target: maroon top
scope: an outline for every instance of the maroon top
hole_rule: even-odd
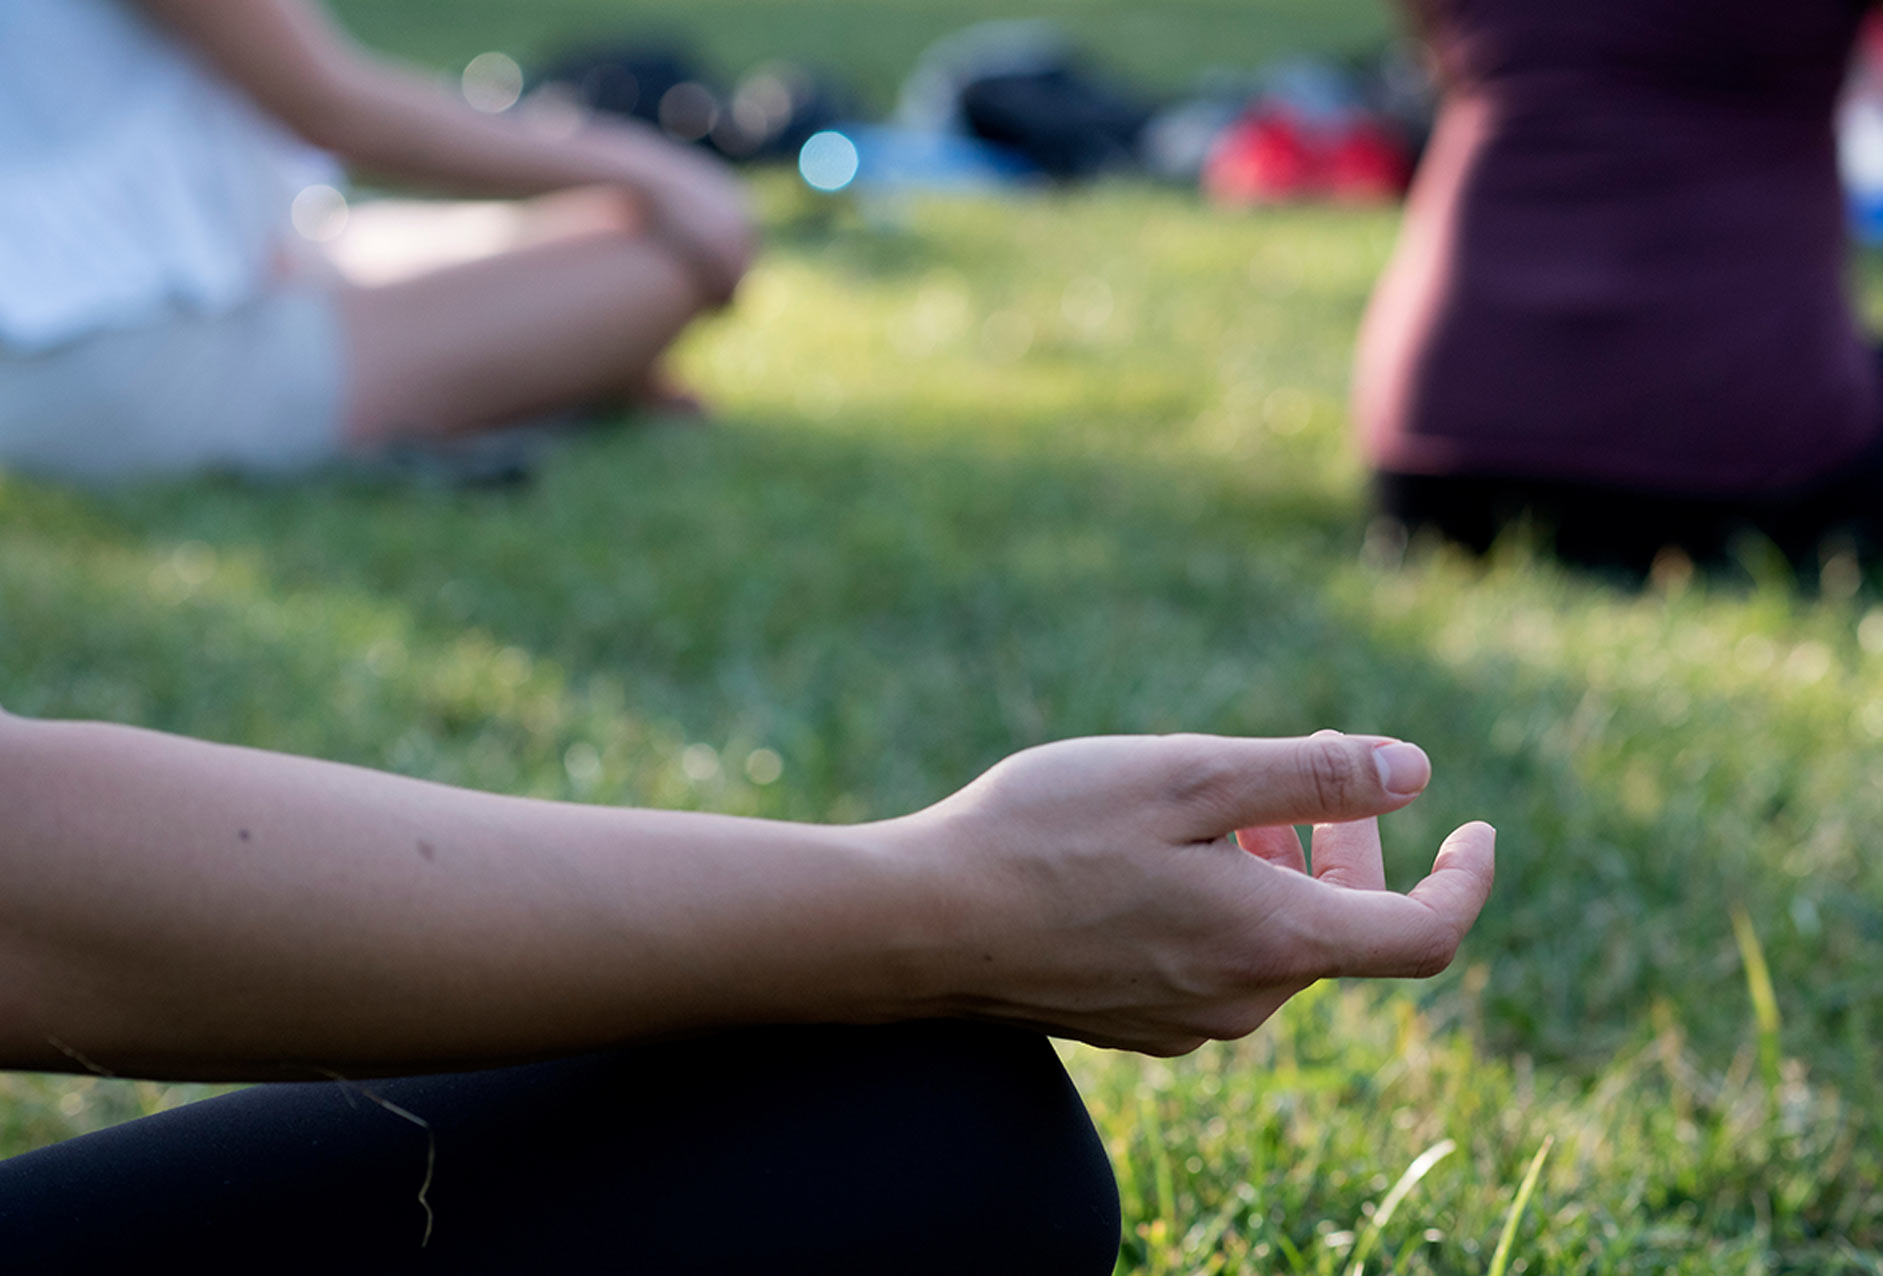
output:
[[[1855,322],[1844,287],[1844,205],[1835,164],[1833,110],[1861,14],[1857,0],[1424,0],[1425,26],[1447,90],[1432,144],[1414,186],[1397,254],[1378,286],[1361,333],[1354,388],[1354,413],[1371,464],[1399,472],[1563,479],[1694,494],[1751,495],[1809,482],[1854,456],[1880,429],[1876,367]]]

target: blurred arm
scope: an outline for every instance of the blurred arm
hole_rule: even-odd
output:
[[[751,234],[742,192],[724,167],[635,123],[591,118],[575,133],[545,133],[514,117],[484,115],[420,75],[375,57],[348,39],[318,8],[304,0],[137,0],[261,106],[307,140],[373,173],[466,194],[524,197],[587,184],[621,188],[641,198],[659,229],[673,236],[699,268],[710,271],[712,292],[728,296],[751,253]]]

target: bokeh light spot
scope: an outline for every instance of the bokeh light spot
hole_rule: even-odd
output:
[[[553,140],[565,139],[578,133],[587,121],[588,112],[580,97],[571,86],[549,82],[532,90],[522,100],[519,107],[519,115],[527,127],[538,136]]]
[[[1025,357],[1033,345],[1035,334],[1035,324],[1028,315],[1018,310],[1009,308],[996,311],[987,317],[982,324],[981,341],[983,352],[992,359],[1011,362]]]
[[[807,184],[821,191],[834,192],[848,186],[857,176],[860,162],[857,148],[852,140],[840,132],[826,130],[815,134],[806,141],[800,152],[799,170]]]
[[[695,142],[707,136],[712,130],[719,117],[719,107],[711,92],[698,82],[686,81],[675,85],[662,95],[657,112],[660,125],[670,135],[682,141]]]
[[[565,751],[563,761],[565,770],[572,781],[582,785],[590,785],[601,776],[603,765],[599,751],[591,744],[584,742],[576,742]]]
[[[480,53],[468,63],[461,77],[461,91],[467,103],[480,112],[496,114],[509,110],[521,98],[524,86],[524,74],[517,61],[502,52]]]
[[[310,185],[299,192],[291,203],[290,216],[292,225],[301,236],[313,242],[332,242],[344,232],[349,218],[349,208],[345,195],[334,187],[325,185]]]
[[[681,769],[688,779],[696,783],[705,783],[717,777],[720,772],[720,760],[717,752],[710,744],[696,743],[687,746],[682,752],[680,760]]]
[[[741,84],[734,96],[731,109],[734,121],[746,133],[755,137],[765,137],[781,128],[789,121],[793,105],[791,89],[778,74],[766,73],[752,76]]]
[[[769,748],[762,747],[752,751],[748,756],[745,763],[745,771],[749,780],[756,785],[766,786],[776,782],[783,774],[783,762],[781,756],[775,751]]]
[[[1872,656],[1883,655],[1883,606],[1874,606],[1867,611],[1858,627],[1858,639],[1863,651]]]

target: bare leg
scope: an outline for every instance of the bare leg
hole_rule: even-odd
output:
[[[586,191],[521,205],[440,206],[433,224],[439,235],[424,253],[399,253],[399,235],[388,238],[395,251],[369,254],[355,242],[335,256],[344,274],[392,282],[342,287],[339,301],[353,359],[346,437],[363,449],[400,437],[434,436],[486,429],[559,408],[640,399],[655,379],[654,362],[705,304],[681,261],[656,240],[638,235],[629,208]],[[405,244],[422,247],[424,218],[400,209]]]
[[[373,199],[352,207],[339,236],[318,246],[311,260],[299,262],[365,288],[404,282],[445,268],[485,260],[524,248],[607,234],[638,236],[648,228],[637,204],[622,193],[604,188],[577,188],[527,200]]]

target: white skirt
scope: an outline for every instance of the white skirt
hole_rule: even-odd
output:
[[[329,463],[341,456],[346,407],[347,363],[344,335],[334,292],[315,285],[296,285],[278,289],[233,310],[211,316],[180,312],[140,327],[105,331],[42,351],[0,351],[0,469],[92,485],[212,471],[232,472],[254,477],[284,477]]]

